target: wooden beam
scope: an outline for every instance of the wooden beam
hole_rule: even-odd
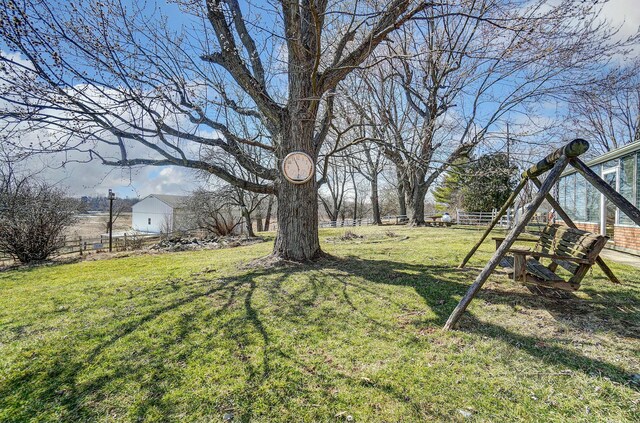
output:
[[[523,178],[494,218],[489,226],[484,233],[481,238],[474,246],[466,256],[458,267],[459,268],[464,268],[469,259],[473,256],[479,247],[483,242],[509,208],[514,202],[517,196],[526,184],[528,178]]]
[[[574,222],[572,220],[566,213],[552,195],[547,194],[546,199],[567,226],[571,228],[578,229]],[[599,255],[596,259],[596,262],[603,272],[608,277],[610,281],[616,284],[620,284],[621,283],[608,266]],[[539,190],[542,184],[538,178],[534,176],[535,177],[531,177],[531,180]]]
[[[525,212],[520,222],[518,222],[507,236],[501,245],[488,262],[451,314],[444,326],[444,330],[449,330],[454,329],[458,321],[471,301],[488,278],[498,265],[502,258],[511,247],[541,204],[544,200],[546,196],[558,180],[561,174],[567,165],[568,159],[564,156],[555,161],[555,164],[545,180],[539,192],[537,193],[532,202],[525,207]]]
[[[602,179],[577,157],[575,157],[570,162],[575,169],[590,183],[604,195],[632,220],[638,225],[640,225],[640,210],[632,204]]]
[[[553,152],[521,174],[523,178],[528,177],[538,176],[550,170],[558,160],[562,157],[572,158],[581,155],[589,149],[589,143],[582,139],[576,139]]]

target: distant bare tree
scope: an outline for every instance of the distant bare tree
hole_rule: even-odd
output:
[[[113,212],[111,221],[111,225],[115,225],[115,222],[121,217],[122,213],[126,210],[130,210],[130,205],[125,201],[121,199],[115,199],[113,202]],[[101,219],[105,229],[105,232],[108,232],[110,224],[108,215]]]
[[[264,225],[263,227],[264,231],[269,231],[271,223],[272,214],[274,205],[274,196],[270,195],[268,199],[268,200],[265,217],[264,221]]]
[[[636,61],[622,69],[616,69],[603,76],[601,80],[597,81],[592,86],[579,86],[572,90],[573,94],[570,100],[569,119],[570,127],[564,129],[591,141],[594,148],[591,154],[601,154],[632,142],[640,140],[640,60]]]
[[[319,192],[319,199],[330,221],[334,222],[338,220],[343,207],[344,200],[346,192],[346,187],[348,179],[348,175],[343,162],[337,157],[327,161],[323,171],[324,189]]]
[[[424,206],[426,194],[433,184],[450,165],[485,141],[492,128],[498,130],[510,114],[533,114],[545,100],[556,100],[566,95],[578,85],[587,86],[593,82],[594,74],[621,45],[613,40],[614,32],[598,18],[598,6],[566,0],[556,2],[504,0],[481,0],[467,3],[469,14],[481,19],[472,19],[452,12],[456,7],[448,1],[426,10],[420,19],[390,37],[393,41],[379,48],[369,60],[372,67],[358,74],[365,83],[347,97],[370,124],[380,127],[381,145],[386,156],[397,168],[398,188],[404,195],[410,224],[424,224]]]

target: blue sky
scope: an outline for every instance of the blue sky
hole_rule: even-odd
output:
[[[62,158],[50,156],[45,158],[33,158],[29,165],[35,168],[47,167],[42,174],[50,181],[68,187],[68,192],[73,195],[104,195],[110,187],[121,197],[143,197],[151,193],[174,194],[185,194],[197,187],[204,184],[194,171],[178,167],[123,169],[105,167],[97,162],[85,163],[69,163],[60,168]],[[625,37],[634,33],[640,25],[640,0],[612,0],[605,6],[604,15],[614,26],[622,25],[620,37]],[[159,1],[164,11],[170,15],[173,23],[178,25],[186,22],[175,4],[165,4]],[[133,1],[129,0],[124,2],[132,5]],[[150,2],[147,7],[151,7],[155,2]],[[268,22],[263,23],[268,26]]]

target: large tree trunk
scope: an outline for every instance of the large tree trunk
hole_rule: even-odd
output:
[[[408,224],[414,226],[419,226],[425,224],[424,215],[424,196],[422,197],[422,201],[419,200],[419,196],[415,196],[408,192],[407,195],[407,210]]]
[[[354,227],[357,220],[358,206],[358,193],[356,188],[354,191],[354,200],[353,217]]]
[[[405,196],[405,191],[404,187],[402,183],[398,183],[397,189],[398,201],[398,215],[403,216],[407,216],[407,204]]]
[[[242,209],[242,214],[244,218],[246,230],[249,237],[255,237],[255,234],[253,230],[251,214],[247,208],[243,206]]]
[[[397,191],[398,201],[398,215],[402,216],[406,216],[407,212],[405,196],[405,189],[402,175],[397,165],[396,164],[397,184],[397,188],[396,186]]]
[[[277,189],[278,211],[277,215],[278,231],[274,246],[273,255],[286,260],[301,261],[311,260],[320,257],[322,253],[319,242],[318,227],[318,209],[317,182],[315,176],[308,182],[303,184],[292,184],[282,176],[282,161],[287,154],[296,151],[301,151],[310,155],[315,164],[317,160],[317,156],[313,141],[313,137],[315,126],[315,119],[309,119],[309,109],[305,107],[291,114],[297,118],[286,121],[281,146],[276,153],[278,157],[278,169],[281,175]],[[299,107],[308,101],[295,102]],[[315,116],[314,110],[311,115]]]
[[[373,218],[373,224],[378,225],[382,225],[381,216],[380,217],[379,199],[378,190],[377,175],[374,175],[371,181],[371,198]]]
[[[264,223],[264,231],[269,231],[271,217],[273,202],[274,197],[271,195],[269,195],[269,199],[265,218]]]
[[[318,230],[318,216],[316,182],[314,179],[308,183],[300,185],[295,185],[283,180],[278,191],[278,211],[277,215],[278,231],[273,251],[274,255],[287,260],[302,261],[313,259],[318,257],[322,254],[319,243]]]
[[[264,230],[262,216],[260,215],[259,214],[256,218],[256,231],[259,232],[263,232]]]
[[[425,224],[424,215],[424,203],[427,191],[423,181],[424,175],[421,174],[417,175],[412,174],[403,181],[406,202],[408,222],[409,225],[418,226]]]

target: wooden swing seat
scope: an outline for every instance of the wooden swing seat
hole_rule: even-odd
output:
[[[519,241],[536,243],[532,250],[513,248],[506,251],[513,255],[503,257],[499,264],[504,267],[509,268],[514,280],[526,284],[533,284],[570,291],[578,290],[582,280],[597,259],[599,254],[609,238],[586,231],[556,224],[549,224],[543,230],[537,240],[529,238],[516,240]],[[559,266],[571,274],[568,280],[555,273]],[[497,248],[504,239],[495,237]],[[540,260],[545,259],[551,262],[545,266]]]

